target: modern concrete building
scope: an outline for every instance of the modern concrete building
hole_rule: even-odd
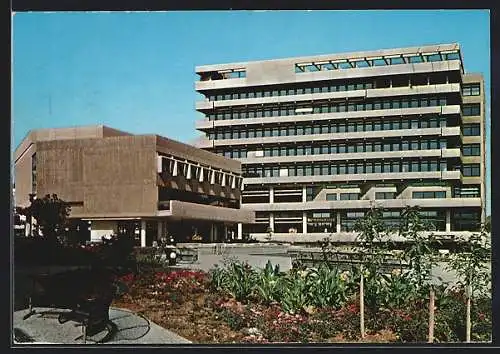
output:
[[[248,62],[197,66],[196,71],[200,78],[195,84],[196,90],[206,98],[196,103],[196,109],[206,117],[196,122],[196,128],[206,134],[197,141],[196,146],[223,156],[239,160],[243,166],[242,205],[256,211],[256,224],[243,226],[243,231],[264,239],[269,226],[274,232],[272,238],[278,240],[315,240],[332,234],[334,238],[349,238],[355,221],[374,205],[385,208],[384,216],[388,223],[397,222],[401,211],[406,205],[419,205],[425,218],[432,222],[440,234],[476,230],[485,217],[485,104],[483,75],[466,73],[458,43],[427,46]]]
[[[85,127],[32,130],[15,151],[15,206],[28,206],[30,193],[40,196],[54,193],[71,205],[71,219],[75,220],[74,227],[82,231],[84,237],[98,242],[102,237],[113,233],[128,234],[136,239],[138,245],[149,246],[155,239],[172,235],[179,241],[188,241],[195,235],[201,236],[204,241],[218,241],[231,232],[237,233],[236,224],[254,223],[254,211],[240,209],[241,163],[203,150],[156,135],[134,135],[101,125]]]

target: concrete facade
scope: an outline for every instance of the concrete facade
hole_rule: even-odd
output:
[[[281,238],[298,240],[318,237],[326,232],[338,236],[351,232],[353,222],[374,204],[382,206],[389,223],[406,205],[420,205],[427,219],[441,232],[457,233],[477,230],[485,217],[485,106],[484,83],[482,75],[465,73],[460,45],[453,43],[429,46],[236,63],[196,66],[200,80],[195,83],[196,90],[205,96],[205,100],[196,102],[196,109],[206,117],[196,122],[195,128],[204,133],[196,142],[197,147],[241,161],[243,176],[242,205],[256,211],[256,225],[242,225],[242,232],[265,239],[268,226]]]
[[[189,238],[194,223],[202,223],[194,229],[209,229],[214,223],[221,228],[237,228],[237,223],[253,223],[254,211],[240,208],[241,186],[241,163],[197,148],[155,135],[134,135],[103,126],[49,129],[31,131],[15,151],[15,158],[16,206],[29,206],[29,194],[34,193],[38,197],[54,193],[71,205],[71,218],[90,222],[90,241],[100,240],[102,236],[123,232],[130,233],[142,246],[151,245],[152,241],[170,234],[184,241]],[[207,240],[214,237],[206,232],[202,237]],[[196,217],[203,209],[203,215]]]

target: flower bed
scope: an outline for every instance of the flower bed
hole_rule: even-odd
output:
[[[409,301],[397,299],[393,306],[365,307],[366,336],[360,339],[360,318],[359,299],[353,285],[357,282],[355,275],[347,272],[340,273],[324,269],[283,273],[269,266],[259,272],[242,263],[232,263],[225,269],[216,269],[208,274],[203,272],[182,270],[178,271],[150,272],[124,276],[120,280],[128,289],[127,293],[115,301],[113,306],[127,308],[141,313],[160,325],[196,343],[240,343],[387,342],[426,342],[428,330],[428,304],[425,298]],[[464,341],[464,293],[438,287],[436,291],[436,318],[435,337],[437,342]],[[485,298],[473,305],[474,340],[488,340],[491,329],[491,304]],[[370,287],[372,283],[367,282],[367,292],[373,291]],[[397,278],[401,274],[392,274]]]

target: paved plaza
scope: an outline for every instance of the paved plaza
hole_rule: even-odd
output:
[[[168,330],[163,328],[144,317],[124,309],[110,308],[110,324],[107,328],[93,336],[87,336],[86,344],[190,344],[190,341]],[[82,328],[78,323],[71,321],[61,324],[57,321],[59,314],[67,310],[48,308],[35,308],[37,313],[23,321],[23,317],[28,311],[27,309],[14,312],[13,320],[13,333],[15,340],[14,344],[54,344],[77,345],[84,344],[82,333]]]

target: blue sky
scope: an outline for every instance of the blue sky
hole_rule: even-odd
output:
[[[195,101],[201,98],[194,90],[194,83],[197,78],[194,69],[198,65],[355,51],[456,42],[461,45],[466,71],[484,73],[487,95],[487,168],[489,172],[490,140],[489,120],[490,84],[490,41],[489,10],[466,10],[398,11],[382,10],[377,11],[224,11],[154,12],[98,12],[16,13],[13,19],[13,43],[12,152],[30,129],[102,124],[133,133],[154,133],[185,142],[193,141],[199,134],[194,128],[194,121],[203,117],[194,110]]]

